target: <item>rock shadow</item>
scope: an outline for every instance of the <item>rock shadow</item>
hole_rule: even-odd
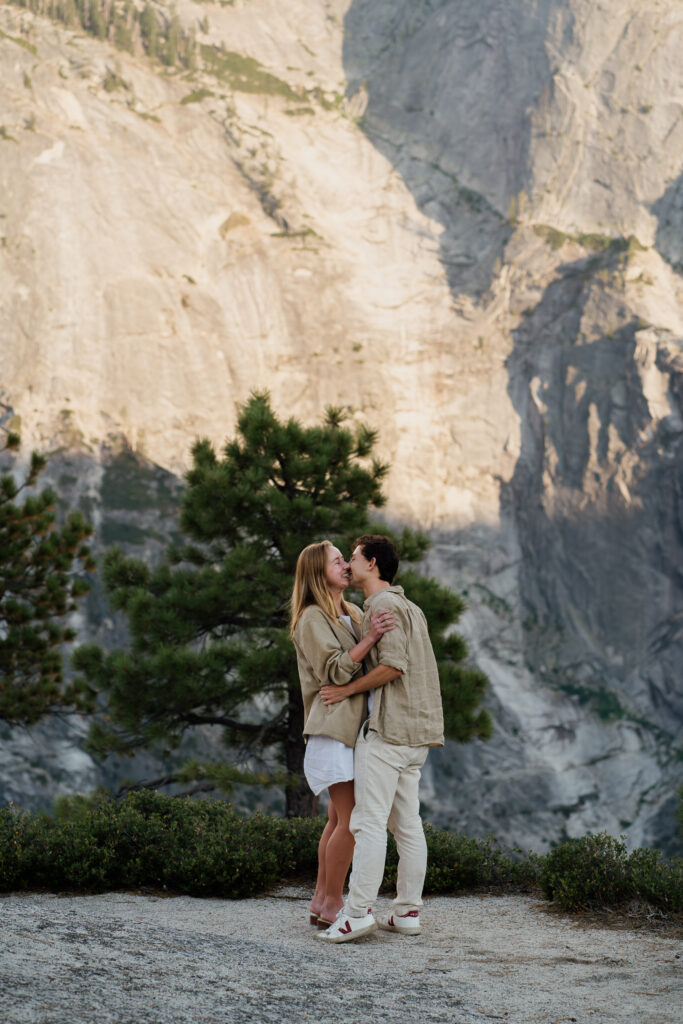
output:
[[[525,184],[531,132],[529,113],[552,75],[545,46],[548,21],[563,8],[556,0],[543,0],[532,6],[520,0],[409,0],[353,0],[344,20],[343,62],[348,84],[347,97],[351,111],[363,112],[359,123],[373,144],[399,172],[422,212],[442,225],[440,256],[453,295],[467,293],[476,297],[488,289],[513,229],[511,225]],[[571,15],[564,11],[565,31],[571,34]]]
[[[655,238],[655,247],[663,258],[668,262],[677,273],[683,274],[683,174],[681,174],[652,206],[652,211],[658,219],[658,225]]]
[[[610,282],[619,271],[619,253],[614,250],[561,267],[536,308],[513,333],[515,347],[508,359],[509,393],[522,425],[521,451],[513,476],[500,495],[503,515],[512,517],[521,548],[520,585],[525,609],[525,658],[538,677],[589,704],[604,721],[627,716],[672,738],[683,718],[683,695],[678,684],[683,652],[683,363],[647,335]],[[643,377],[652,368],[669,375],[669,393],[676,408],[654,428]],[[618,322],[616,329],[601,334],[600,317]]]

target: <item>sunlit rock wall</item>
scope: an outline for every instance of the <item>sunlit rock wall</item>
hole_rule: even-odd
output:
[[[255,388],[269,388],[277,411],[313,421],[330,402],[380,429],[380,454],[392,463],[386,515],[430,530],[435,541],[426,568],[468,596],[464,625],[473,657],[489,674],[494,741],[432,754],[422,796],[431,820],[542,849],[564,835],[605,828],[638,844],[675,845],[675,789],[680,780],[683,642],[682,399],[683,13],[663,2],[537,1],[394,0],[236,1],[231,5],[180,3],[178,16],[203,47],[193,75],[148,60],[137,41],[133,55],[13,6],[0,6],[0,335],[5,423],[20,427],[26,445],[54,451],[50,472],[67,500],[81,504],[96,523],[100,548],[115,542],[155,559],[174,528],[173,509],[192,438],[201,433],[220,443],[234,428],[235,408]],[[54,768],[25,769],[25,734],[3,735],[2,793],[29,804],[98,777],[94,767],[69,770],[55,738]],[[98,592],[80,623],[81,634],[117,644],[125,638]],[[206,55],[221,47],[261,63],[240,77]],[[41,745],[50,762],[49,729]]]

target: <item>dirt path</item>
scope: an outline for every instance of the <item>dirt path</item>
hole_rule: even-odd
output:
[[[235,902],[184,897],[166,898],[119,893],[80,897],[29,894],[0,897],[0,1020],[5,1024],[295,1024],[366,1024],[386,1021],[431,1024],[503,1021],[512,1024],[681,1024],[683,1017],[683,944],[674,939],[640,932],[587,929],[570,920],[546,915],[537,901],[523,896],[440,898],[430,900],[423,914],[424,934],[411,938],[380,932],[355,943],[330,947],[316,941],[306,918],[304,893],[286,889],[275,896]]]

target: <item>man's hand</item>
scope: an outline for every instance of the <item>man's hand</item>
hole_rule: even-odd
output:
[[[331,685],[323,686],[319,691],[321,699],[324,705],[329,705],[337,703],[352,695],[348,684],[343,686]]]

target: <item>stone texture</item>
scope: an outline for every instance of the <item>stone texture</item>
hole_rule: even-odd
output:
[[[206,18],[199,39],[254,57],[302,98],[239,92],[201,71],[193,81],[14,8],[0,5],[0,238],[1,401],[29,445],[55,450],[53,472],[75,478],[60,488],[93,515],[103,544],[119,540],[156,558],[172,528],[171,499],[197,433],[220,443],[233,429],[235,408],[253,388],[269,387],[276,409],[312,421],[331,402],[380,428],[380,454],[392,463],[386,515],[430,529],[434,539],[428,570],[467,594],[466,632],[474,658],[490,676],[496,740],[432,755],[423,790],[427,813],[435,821],[541,848],[565,835],[603,828],[674,850],[682,709],[683,617],[681,228],[682,12],[657,0],[597,6],[586,1],[334,0],[196,5],[186,0],[177,8],[186,27]],[[96,594],[81,633],[115,642],[120,630]],[[143,509],[117,497],[123,459],[149,500]],[[200,85],[212,95],[181,104]]]
[[[0,897],[5,947],[0,954],[0,1011],[8,1024],[88,1024],[95,1019],[106,1024],[182,1024],[189,1019],[220,1024],[292,1021],[393,1021],[407,1010],[421,1022],[467,1024],[487,1019],[527,1024],[579,1021],[616,1024],[674,1024],[680,1019],[676,1001],[680,991],[680,942],[657,935],[591,928],[543,913],[541,903],[527,897],[467,897],[430,899],[423,913],[423,934],[409,937],[380,932],[344,946],[322,947],[307,922],[305,892],[285,889],[264,899],[233,901],[181,897],[169,899],[121,893],[96,896],[13,895]]]

